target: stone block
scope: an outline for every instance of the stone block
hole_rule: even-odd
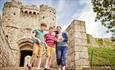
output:
[[[80,58],[80,52],[75,52],[75,60],[79,60]]]
[[[89,60],[87,59],[82,59],[75,61],[75,62],[77,66],[88,66],[89,64]]]
[[[80,55],[80,59],[88,59],[88,52],[80,52],[79,57]]]

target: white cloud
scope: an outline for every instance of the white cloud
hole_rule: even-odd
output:
[[[60,12],[67,8],[69,6],[66,4],[66,0],[59,0],[59,3],[57,9],[56,7],[58,13],[59,12]]]
[[[86,22],[86,29],[87,33],[88,33],[94,36],[95,37],[110,37],[111,35],[112,34],[107,34],[106,31],[107,29],[106,28],[102,26],[100,22],[95,22],[95,16],[96,16],[92,9],[92,5],[90,0],[86,1],[88,0],[80,0],[80,4],[81,4],[85,5],[85,7],[81,13],[75,13],[73,16],[74,19],[77,18],[80,20],[82,20]]]
[[[65,13],[69,8],[69,6],[66,2],[66,0],[59,0],[58,6],[56,8],[56,21],[57,19],[56,23],[63,26],[63,31],[65,28],[66,27],[61,24],[63,21],[67,21],[65,20],[61,20],[64,19],[65,15]],[[63,22],[63,24],[64,24],[64,23]]]
[[[79,3],[82,4],[91,4],[91,0],[79,0]]]

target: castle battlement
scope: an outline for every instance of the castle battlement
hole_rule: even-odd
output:
[[[19,8],[23,5],[22,4],[21,2],[6,2],[4,5],[4,7],[15,7]]]
[[[40,11],[47,11],[51,12],[55,14],[56,12],[57,11],[53,8],[48,6],[49,5],[42,5],[44,4],[40,5]]]
[[[40,10],[39,7],[38,7],[35,5],[30,5],[32,6],[26,5],[22,5],[22,7],[20,8],[31,10],[35,10],[39,11]]]
[[[4,12],[5,12],[9,10],[8,8],[15,8],[19,9],[18,12],[20,9],[21,13],[26,14],[35,15],[39,15],[40,11],[42,13],[43,12],[47,12],[55,15],[56,14],[56,10],[54,8],[50,7],[47,5],[42,4],[42,5],[39,6],[35,5],[24,5],[20,2],[14,0],[10,2],[6,2],[4,5],[4,8],[6,8]]]
[[[28,5],[24,5],[21,7],[21,11],[26,14],[28,14],[39,15],[39,11],[40,11],[39,7],[38,7],[35,5],[30,6]]]

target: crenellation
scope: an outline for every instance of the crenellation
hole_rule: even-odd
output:
[[[22,4],[21,2],[6,2],[5,4],[4,2],[4,7],[15,7],[19,8],[23,5]]]
[[[48,11],[49,13],[56,14],[56,10],[54,8],[47,6],[49,5],[42,5],[44,4],[40,5],[40,11]]]

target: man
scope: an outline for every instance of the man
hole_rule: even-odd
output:
[[[68,44],[67,46],[68,37],[66,32],[62,32],[61,30],[62,30],[61,26],[57,26],[57,34],[58,32],[57,37],[56,50],[57,63],[59,67],[59,70],[65,70],[66,62],[66,58],[67,48]]]
[[[45,23],[41,23],[40,28],[41,29],[36,29],[32,31],[32,33],[33,37],[32,35],[33,41],[33,52],[30,64],[28,66],[28,70],[31,70],[31,68],[34,62],[36,62],[38,59],[38,65],[37,70],[39,70],[40,69],[41,61],[42,54],[44,46],[44,37],[45,33],[44,32],[47,26]]]
[[[51,27],[50,26],[49,31],[47,34],[45,34],[44,38],[45,36],[45,40],[47,52],[46,51],[47,56],[46,60],[45,69],[43,70],[50,70],[50,66],[52,57],[54,55],[55,51],[55,36],[53,27]]]

